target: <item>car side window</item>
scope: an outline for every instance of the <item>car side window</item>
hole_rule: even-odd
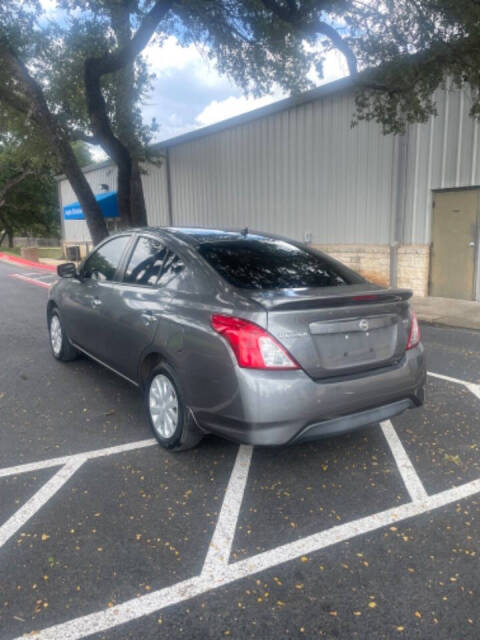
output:
[[[161,286],[165,284],[183,267],[179,258],[172,252],[159,240],[153,238],[143,237],[139,237],[125,272],[124,281],[133,284],[147,286]]]
[[[84,264],[82,271],[83,278],[89,278],[100,281],[112,281],[114,277],[127,244],[130,240],[130,236],[124,235],[113,239],[107,242],[91,254]]]
[[[158,280],[157,285],[162,286],[166,285],[173,277],[179,273],[184,269],[184,265],[180,257],[171,251],[169,249],[163,265],[161,273]]]

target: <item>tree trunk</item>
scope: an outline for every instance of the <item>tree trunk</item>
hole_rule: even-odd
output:
[[[0,238],[0,249],[1,251],[1,246],[7,234],[7,232],[8,231],[4,230],[1,235]]]
[[[90,186],[77,161],[69,142],[63,136],[59,136],[55,149],[63,170],[69,181],[75,193],[82,208],[93,243],[97,244],[109,235],[104,218]]]
[[[0,52],[11,73],[20,85],[30,104],[31,119],[40,127],[46,140],[58,158],[61,167],[70,182],[82,208],[93,242],[96,244],[108,236],[108,232],[103,215],[91,189],[79,165],[66,134],[57,122],[55,115],[50,112],[41,87],[30,75],[27,69],[4,39],[0,44]]]
[[[135,35],[131,37],[129,4],[125,2],[113,3],[111,10],[112,23],[118,45],[116,50],[99,57],[85,59],[84,76],[87,106],[92,131],[101,146],[118,167],[118,182],[117,193],[119,212],[122,225],[146,225],[146,212],[138,158],[134,150],[140,146],[136,139],[133,121],[133,109],[134,61],[148,43],[158,25],[172,6],[172,0],[157,0],[148,13],[144,15]],[[116,100],[116,118],[120,135],[114,134],[101,88],[101,76],[111,73],[119,73]]]
[[[9,229],[6,230],[7,237],[8,239],[8,247],[12,249],[13,247],[14,249],[14,234],[13,230],[9,228]]]
[[[130,205],[131,209],[132,224],[135,226],[147,226],[147,216],[140,167],[138,161],[134,160],[132,164],[132,171],[130,185],[131,201]]]
[[[118,167],[117,188],[117,197],[118,207],[121,225],[124,227],[132,226],[131,212],[130,191],[131,165],[131,160],[127,151],[127,158],[123,153],[115,159],[113,158]]]

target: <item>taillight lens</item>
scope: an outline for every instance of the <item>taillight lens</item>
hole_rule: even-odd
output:
[[[261,369],[298,369],[299,366],[282,346],[266,331],[257,325],[240,318],[214,314],[211,318],[211,324],[214,329],[228,340],[235,354],[239,366],[246,368]]]
[[[417,318],[415,313],[412,309],[410,312],[411,320],[410,326],[409,335],[406,348],[407,350],[411,349],[415,347],[419,344],[421,337],[420,329]]]

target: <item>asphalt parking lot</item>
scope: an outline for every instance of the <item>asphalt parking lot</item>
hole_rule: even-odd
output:
[[[67,640],[86,637],[112,639],[299,638],[406,638],[477,639],[480,635],[480,333],[455,329],[422,327],[430,373],[425,407],[347,436],[284,449],[238,447],[211,436],[196,449],[178,454],[166,453],[152,440],[137,389],[86,358],[64,365],[50,355],[45,322],[46,289],[55,276],[0,263],[0,639],[9,640],[23,636]]]

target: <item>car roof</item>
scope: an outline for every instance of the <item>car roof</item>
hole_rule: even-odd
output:
[[[145,227],[130,230],[133,232],[140,233],[152,233],[156,235],[161,235],[165,234],[179,238],[193,245],[198,245],[210,242],[216,242],[238,240],[246,237],[258,239],[265,238],[274,238],[275,236],[256,231],[246,229],[226,229],[195,227]]]

